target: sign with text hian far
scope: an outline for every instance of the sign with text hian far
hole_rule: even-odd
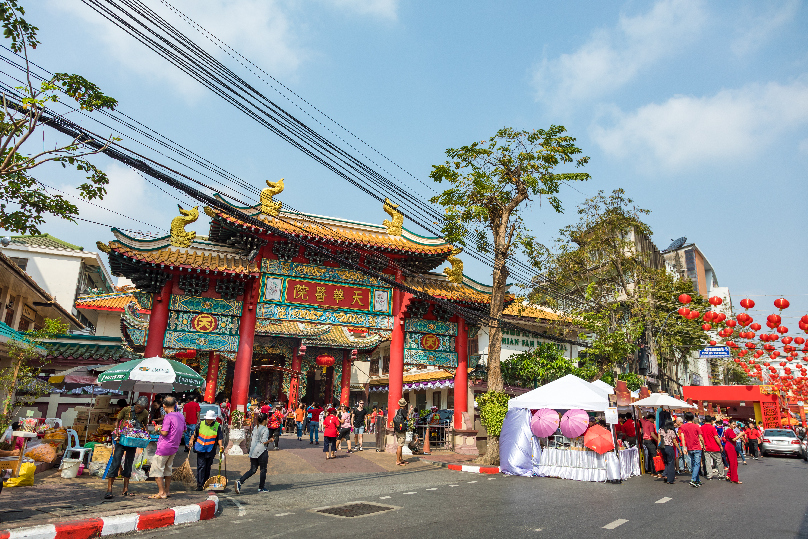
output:
[[[730,350],[728,346],[709,346],[702,349],[699,353],[699,358],[725,358],[730,357]]]

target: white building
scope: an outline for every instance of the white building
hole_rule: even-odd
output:
[[[89,321],[74,307],[75,299],[91,290],[110,292],[115,291],[113,278],[103,263],[98,253],[85,251],[82,247],[65,242],[48,234],[23,236],[12,236],[10,244],[2,252],[12,260],[61,305],[78,317],[86,325]]]

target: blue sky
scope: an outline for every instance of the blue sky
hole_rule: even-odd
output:
[[[445,149],[489,137],[501,126],[531,129],[562,123],[590,158],[591,181],[561,190],[566,213],[558,216],[537,202],[526,219],[540,240],[551,242],[559,228],[574,220],[574,207],[585,197],[622,186],[650,215],[656,245],[662,248],[681,235],[697,243],[715,268],[721,285],[729,286],[736,301],[748,294],[769,312],[775,294],[792,300],[791,316],[808,313],[808,288],[803,285],[806,257],[803,238],[808,150],[808,6],[798,1],[754,2],[700,2],[696,0],[645,2],[400,2],[396,0],[174,0],[173,4],[378,150],[372,157],[403,183],[426,198],[432,190],[396,168],[396,164],[427,184],[431,165],[443,162]],[[78,0],[51,0],[28,3],[28,17],[39,26],[43,43],[32,58],[51,70],[80,73],[120,100],[120,109],[259,187],[267,180],[286,179],[282,200],[302,211],[378,223],[387,217],[376,202],[270,133],[98,16]],[[176,213],[176,202],[125,168],[99,157],[113,182],[103,206],[165,230]],[[88,248],[112,236],[103,226],[70,224],[53,220],[45,231]],[[167,11],[159,0],[145,1],[245,78],[250,74]],[[148,228],[104,209],[82,204],[82,217],[125,228]],[[54,169],[37,172],[42,181],[61,188],[75,184],[79,176]],[[465,271],[479,281],[489,281],[489,270],[468,262]],[[274,94],[292,113],[303,115],[288,102]],[[202,218],[195,228],[207,232]],[[46,145],[56,138],[46,133]]]

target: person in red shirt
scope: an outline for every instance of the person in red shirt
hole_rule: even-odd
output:
[[[268,421],[269,439],[274,441],[274,450],[279,450],[279,441],[284,419],[284,414],[280,407],[276,408],[271,404],[267,404],[270,415]]]
[[[644,419],[641,419],[641,425],[643,444],[647,451],[646,472],[655,477],[661,477],[661,474],[657,474],[654,468],[653,459],[657,452],[657,444],[659,439],[654,421],[655,417],[653,413],[649,413]]]
[[[717,475],[719,479],[723,479],[725,474],[723,460],[721,454],[722,447],[720,439],[714,425],[714,418],[711,416],[705,416],[705,422],[701,427],[701,431],[704,443],[704,454],[707,479],[710,480]],[[714,469],[718,471],[716,475]]]
[[[336,440],[339,432],[340,422],[336,415],[336,409],[332,407],[328,409],[328,413],[323,423],[324,447],[323,452],[327,453],[326,460],[335,458],[336,444]]]
[[[188,444],[190,439],[194,434],[199,420],[199,416],[201,409],[199,402],[199,396],[195,396],[192,400],[184,405],[182,411],[184,415],[186,423],[186,430],[184,434],[185,448],[185,452],[189,452],[189,448]]]
[[[687,452],[691,468],[691,480],[690,485],[694,487],[702,486],[699,480],[699,473],[701,466],[702,451],[704,446],[704,440],[700,428],[694,422],[695,415],[691,412],[685,412],[684,416],[685,422],[679,429],[679,433],[681,440],[681,444]]]
[[[754,422],[750,422],[744,432],[747,438],[749,443],[750,453],[754,460],[758,460],[759,456],[759,439],[761,438],[761,434],[760,430],[756,427]]]
[[[626,414],[626,420],[623,425],[623,432],[625,433],[627,441],[632,443],[632,444],[636,445],[637,441],[636,434],[636,428],[635,423],[630,414]]]

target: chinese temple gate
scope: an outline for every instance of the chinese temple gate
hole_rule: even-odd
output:
[[[97,246],[108,255],[112,274],[132,279],[138,290],[122,318],[122,332],[129,345],[147,357],[161,356],[193,361],[208,381],[204,398],[210,402],[219,391],[230,392],[234,408],[244,411],[250,395],[261,395],[293,404],[300,401],[348,404],[352,362],[368,355],[382,343],[390,342],[388,410],[395,410],[402,393],[405,366],[433,365],[455,372],[455,428],[464,428],[462,414],[467,411],[468,328],[465,320],[432,298],[438,298],[486,313],[491,290],[463,276],[459,252],[440,238],[425,238],[402,228],[403,215],[387,200],[382,208],[392,218],[378,225],[280,211],[280,203],[272,198],[284,188],[282,182],[269,183],[256,207],[232,206],[235,210],[302,240],[302,244],[232,217],[229,213],[205,207],[203,211],[211,218],[209,237],[198,236],[183,229],[199,217],[199,208],[184,210],[171,222],[171,236],[154,239],[134,238],[112,228],[115,239]],[[373,276],[380,273],[427,295],[430,299],[417,298]],[[369,271],[342,266],[311,247],[318,246]],[[448,261],[451,265],[441,273],[432,272]]]

